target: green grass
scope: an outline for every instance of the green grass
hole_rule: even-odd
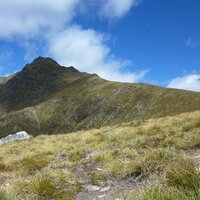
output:
[[[74,199],[77,192],[81,190],[81,184],[78,180],[72,173],[56,172],[47,173],[43,172],[43,173],[38,174],[28,182],[18,182],[15,186],[14,190],[18,199],[43,199],[47,200],[56,199],[70,200]]]
[[[198,200],[198,199],[194,193],[183,191],[176,188],[165,188],[161,186],[150,186],[148,187],[144,187],[137,195],[135,194],[129,194],[126,200]]]
[[[171,187],[176,187],[179,189],[183,188],[184,189],[187,191],[196,191],[197,194],[200,187],[200,175],[196,168],[196,167],[192,161],[188,160],[180,159],[177,160],[171,163],[169,163],[166,169],[165,176],[165,183]]]
[[[6,187],[0,187],[0,199],[3,200],[14,200],[15,199],[13,191],[10,190],[5,188]]]
[[[194,163],[190,160],[186,159],[182,157],[180,157],[170,162],[166,162],[165,166],[162,167],[162,173],[160,173],[155,182],[154,185],[145,186],[140,189],[139,192],[135,193],[129,194],[127,198],[129,200],[199,200],[200,198],[200,176]],[[137,196],[137,198],[134,197]]]
[[[24,168],[25,171],[30,174],[34,174],[36,172],[41,170],[49,165],[51,163],[47,160],[42,159],[38,158],[40,159],[36,158],[31,158],[27,157],[29,158],[24,158],[23,160],[19,161],[19,163],[20,167]]]

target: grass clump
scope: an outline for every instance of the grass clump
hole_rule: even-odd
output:
[[[165,175],[165,181],[167,184],[168,185],[172,187],[182,188],[189,191],[196,191],[197,194],[199,187],[200,189],[200,175],[196,168],[195,164],[190,160],[180,159],[169,164],[166,170]]]
[[[190,122],[188,122],[184,124],[183,123],[182,130],[183,132],[187,132],[193,130],[191,129],[200,128],[200,118],[199,118],[197,119],[196,119]]]
[[[7,170],[7,167],[3,161],[0,161],[0,172],[3,172]]]
[[[135,161],[130,162],[128,167],[127,168],[127,175],[136,176],[141,175],[141,174],[146,177],[147,177],[152,174],[156,173],[159,174],[163,172],[165,168],[165,167],[168,163],[173,161],[177,159],[178,156],[174,150],[167,149],[163,148],[159,148],[157,149],[149,149],[145,151],[134,160]]]
[[[30,157],[26,158],[25,158],[20,162],[22,166],[26,171],[26,172],[30,174],[34,174],[36,172],[41,170],[49,165],[51,163],[47,160],[43,159],[29,158]]]
[[[133,194],[135,193],[128,195],[127,200],[198,200],[195,195],[194,193],[183,191],[185,190],[180,190],[176,188],[167,188],[160,186],[159,186],[155,185],[157,186],[152,186],[146,187],[140,190],[139,194]]]
[[[139,192],[138,191],[136,196],[136,194],[130,194],[127,199],[130,200],[199,200],[200,198],[200,178],[199,173],[196,168],[193,162],[192,161],[181,158],[178,159],[165,164],[167,165],[163,168],[163,172],[158,176],[156,181],[154,181],[155,185],[144,187],[141,188]]]
[[[146,151],[142,160],[141,164],[141,168],[143,172],[148,174],[149,173],[158,172],[162,171],[167,164],[172,161],[176,160],[178,157],[178,156],[175,150],[167,148],[160,148],[156,149],[150,149]]]
[[[100,172],[99,177],[118,177],[118,176],[123,178],[130,177],[136,177],[141,176],[146,178],[153,174],[157,174],[158,175],[162,173],[163,173],[167,164],[177,159],[178,157],[177,153],[173,150],[162,148],[160,148],[156,149],[149,149],[145,151],[140,154],[138,154],[134,151],[133,150],[131,155],[131,151],[125,152],[125,154],[119,152],[118,158],[109,153],[105,153],[105,152],[99,155],[95,158],[101,158],[100,160],[104,162],[103,171]]]
[[[80,191],[81,187],[81,185],[77,178],[72,174],[70,173],[53,172],[49,173],[37,174],[35,178],[28,182],[19,182],[16,187],[15,189],[17,194],[17,197],[21,199],[25,199],[26,198],[32,200],[36,199],[53,200],[51,199],[73,200],[78,192]]]
[[[14,200],[15,199],[12,191],[9,189],[2,187],[0,189],[0,199],[3,200]]]

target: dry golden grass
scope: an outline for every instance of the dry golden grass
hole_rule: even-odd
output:
[[[0,172],[6,171],[7,168],[4,162],[0,161]]]
[[[72,192],[69,196],[72,200],[81,187],[77,178],[72,169],[81,170],[91,177],[91,184],[97,184],[102,180],[119,178],[136,177],[140,175],[145,178],[152,176],[156,177],[166,177],[167,182],[172,184],[168,178],[176,175],[179,183],[178,172],[182,170],[175,171],[177,161],[184,154],[184,150],[194,149],[200,147],[200,112],[193,113],[187,113],[172,117],[153,119],[145,122],[139,125],[136,123],[127,123],[120,126],[105,127],[88,131],[80,131],[72,134],[54,135],[50,136],[42,135],[26,141],[18,142],[14,142],[0,146],[1,155],[0,168],[1,174],[8,177],[11,189],[18,195],[28,196],[28,199],[33,199],[37,196],[42,194],[51,196],[56,184],[60,182],[60,192],[62,193],[66,185],[66,182],[71,183],[71,176],[63,182],[58,178],[56,183],[52,182],[52,173],[60,173],[66,170],[76,179],[75,184],[70,185],[71,191],[67,191],[67,195]],[[20,194],[19,186],[22,182],[27,183],[25,188],[29,188],[34,185],[35,189],[29,196],[25,191]],[[94,163],[93,167],[84,171],[86,166],[91,163]],[[35,174],[39,177],[46,177],[45,181],[40,179],[35,180]],[[45,190],[47,184],[50,191]],[[101,171],[97,171],[96,168],[101,168]],[[7,172],[5,166],[10,169]],[[185,179],[189,178],[185,173]],[[172,183],[178,186],[178,182]],[[33,192],[36,190],[40,192]],[[48,196],[46,199],[50,199]]]

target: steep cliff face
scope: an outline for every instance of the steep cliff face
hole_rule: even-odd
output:
[[[56,62],[50,58],[45,58],[39,57],[30,64],[26,65],[22,70],[8,79],[0,79],[0,136],[4,136],[13,132],[24,130],[34,135],[41,134],[53,134],[77,130],[116,124],[134,120],[141,120],[151,118],[178,114],[184,112],[188,112],[200,109],[200,93],[162,88],[154,86],[143,84],[120,83],[107,81],[102,79],[94,74],[82,73],[72,67],[65,67],[61,66]]]

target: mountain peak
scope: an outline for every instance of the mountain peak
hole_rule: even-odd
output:
[[[56,61],[49,57],[42,57],[40,56],[36,58],[36,60],[35,58],[31,64],[46,64],[59,65]]]
[[[63,86],[63,82],[67,83],[66,84],[78,79],[82,76],[82,73],[77,70],[73,67],[65,67],[60,65],[52,59],[48,57],[38,57],[31,63],[26,65],[21,71],[17,73],[4,84],[0,89],[0,93],[3,99],[11,106],[9,107],[15,107],[24,103],[35,100],[41,101],[40,100],[45,98],[49,95]],[[5,83],[4,79],[0,80],[0,85],[2,85],[1,83]],[[1,94],[1,90],[5,92]]]
[[[54,70],[56,71],[61,69],[61,66],[54,60],[48,57],[39,57],[32,61],[34,62],[31,63],[26,65],[23,70],[24,71],[28,70],[29,71],[36,71],[40,70],[44,71],[48,70],[52,71],[50,70]]]
[[[40,56],[38,57],[31,62],[33,63],[28,64],[23,68],[22,72],[31,73],[37,73],[45,75],[51,74],[55,75],[56,74],[62,74],[65,70],[65,72],[80,73],[77,69],[72,66],[68,67],[63,66],[59,65],[56,61],[49,57],[42,57]]]

